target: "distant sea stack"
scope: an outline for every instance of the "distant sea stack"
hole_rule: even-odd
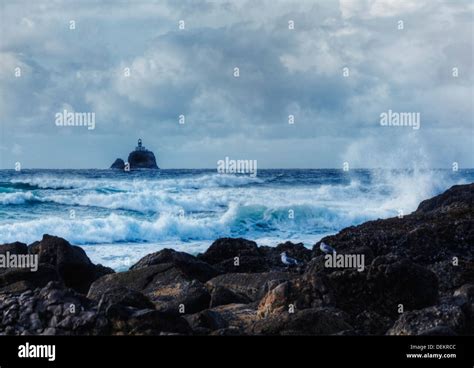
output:
[[[134,151],[131,152],[128,157],[128,162],[130,166],[130,169],[159,169],[156,163],[155,154],[151,151],[146,149],[142,144],[142,139],[138,139],[138,144]],[[112,169],[119,169],[124,170],[126,163],[122,159],[118,158],[111,166]]]

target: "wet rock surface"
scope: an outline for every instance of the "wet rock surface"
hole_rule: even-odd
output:
[[[175,334],[208,335],[446,335],[474,335],[474,213],[473,208],[474,184],[453,187],[439,196],[422,202],[416,212],[401,218],[371,221],[361,225],[347,228],[335,235],[321,239],[342,255],[364,255],[364,270],[352,266],[329,267],[318,243],[310,250],[299,244],[287,242],[274,247],[260,246],[251,240],[227,238],[217,239],[207,251],[196,256],[168,249],[146,255],[127,271],[116,273],[105,267],[93,264],[82,249],[69,244],[66,240],[46,234],[41,241],[29,245],[18,243],[0,245],[0,254],[36,255],[40,258],[37,272],[24,269],[0,269],[0,334],[5,335],[162,335]],[[283,251],[300,262],[297,266],[289,267],[281,263],[280,255]]]

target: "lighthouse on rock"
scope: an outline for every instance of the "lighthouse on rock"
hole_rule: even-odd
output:
[[[140,137],[134,151],[130,152],[128,158],[128,162],[131,169],[159,169],[158,165],[157,167],[155,156],[153,152],[145,148],[143,145],[142,139]],[[122,159],[118,159],[112,164],[111,168],[118,169],[124,169],[126,165]]]

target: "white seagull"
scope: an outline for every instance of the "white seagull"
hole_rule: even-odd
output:
[[[281,259],[282,263],[288,266],[294,265],[298,265],[298,261],[295,259],[288,256],[287,256],[286,252],[282,252],[284,253],[281,253]]]
[[[335,249],[328,245],[323,242],[321,242],[320,246],[320,250],[325,253],[335,253],[336,251]]]

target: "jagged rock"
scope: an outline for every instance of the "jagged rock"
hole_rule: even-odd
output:
[[[52,236],[45,234],[42,240],[34,243],[29,246],[29,253],[38,255],[40,265],[45,265],[53,266],[56,270],[60,278],[66,285],[81,293],[87,293],[90,285],[93,281],[102,276],[114,272],[112,269],[98,265],[94,265],[87,256],[85,252],[82,248],[72,245],[65,240],[59,237]]]
[[[140,269],[146,267],[166,263],[170,263],[179,266],[181,270],[186,273],[188,277],[196,279],[202,282],[205,282],[213,277],[217,276],[218,274],[217,270],[208,264],[200,260],[193,256],[183,252],[178,252],[171,249],[165,249],[145,256],[132,266],[129,268],[132,270]]]
[[[0,246],[0,254],[5,254],[7,253],[19,255],[20,254],[27,254],[28,252],[28,248],[26,244],[19,242],[16,242],[12,243],[8,243],[1,245]]]
[[[474,184],[467,185],[455,185],[441,194],[432,198],[422,201],[415,212],[417,214],[421,213],[426,214],[434,211],[443,212],[443,213],[461,211],[467,210],[472,211],[474,207],[474,198],[473,194],[474,188]]]
[[[138,169],[142,168],[151,169],[158,169],[158,168],[154,154],[150,151],[134,151],[129,154],[128,159],[129,164],[131,169]]]
[[[256,320],[256,308],[249,304],[228,304],[205,310],[198,313],[186,316],[185,317],[193,330],[202,334],[208,334],[214,331],[221,331],[217,334],[227,334],[223,331],[229,331],[231,335],[247,333]]]
[[[122,287],[117,287],[109,290],[100,296],[100,299],[98,305],[98,309],[103,311],[109,317],[118,317],[116,316],[126,317],[130,315],[131,310],[140,309],[154,309],[154,306],[148,298],[140,292]]]
[[[268,290],[273,286],[289,279],[295,277],[288,273],[280,272],[268,272],[266,273],[230,273],[218,276],[210,280],[206,284],[210,290],[220,287],[226,288],[236,294],[247,298],[252,301],[255,301],[263,297]]]
[[[275,247],[262,246],[258,248],[260,254],[264,256],[271,269],[284,269],[285,267],[281,261],[281,253],[286,252],[288,256],[289,256],[295,259],[301,263],[308,262],[312,259],[312,254],[311,250],[307,248],[301,243],[293,243],[287,240],[287,242],[279,244]]]
[[[408,259],[414,263],[431,269],[437,276],[439,280],[439,289],[442,295],[449,295],[454,290],[470,280],[474,279],[474,242],[474,209],[473,202],[474,184],[455,186],[440,195],[422,202],[417,211],[402,218],[393,218],[382,220],[370,221],[358,226],[349,227],[332,236],[325,237],[313,247],[313,253],[315,257],[322,255],[319,246],[322,240],[336,249],[338,253],[357,253],[364,247],[369,249],[372,256],[376,257],[384,255]]]
[[[201,282],[188,276],[186,269],[180,265],[169,263],[165,263],[114,274],[107,275],[95,281],[91,286],[89,292],[88,297],[96,300],[109,289],[117,287],[123,287],[138,291],[146,295],[155,305],[158,310],[171,313],[179,314],[183,306],[186,313],[193,313],[208,308],[210,301],[210,295],[208,291]]]
[[[313,275],[310,277],[301,277],[281,283],[267,292],[267,293],[261,300],[258,307],[258,314],[259,318],[265,318],[282,315],[288,312],[291,306],[297,310],[300,310],[321,307],[330,303],[330,296],[326,286],[327,282],[324,275]]]
[[[347,322],[348,318],[344,312],[333,308],[311,308],[291,313],[284,313],[268,318],[259,320],[253,325],[252,332],[256,334],[273,335],[331,335],[336,334],[342,331],[352,331],[352,326]]]
[[[117,169],[124,170],[125,168],[125,163],[122,159],[118,158],[117,158],[111,166],[110,168],[113,169]]]
[[[70,289],[64,288],[63,284],[58,282],[49,282],[45,287],[20,294],[0,293],[0,302],[5,306],[11,306],[6,309],[0,310],[0,315],[2,319],[2,325],[0,325],[0,333],[5,326],[11,326],[12,328],[4,332],[13,335],[55,334],[59,335],[66,334],[70,335],[101,334],[107,332],[107,321],[98,314],[94,304],[83,296]],[[74,312],[68,308],[62,314],[62,306],[66,303],[74,306]]]
[[[435,306],[413,311],[403,313],[393,326],[387,333],[389,335],[420,335],[439,334],[440,331],[435,329],[442,328],[444,332],[459,334],[466,332],[466,317],[460,306],[449,304],[441,304]]]
[[[415,264],[408,260],[384,256],[375,259],[372,263],[367,275],[368,287],[370,291],[370,297],[367,302],[377,307],[378,310],[382,310],[388,315],[397,313],[398,305],[402,304],[405,311],[413,309],[419,309],[434,304],[438,298],[438,280],[435,274],[426,268]]]
[[[142,309],[134,311],[126,318],[116,318],[111,320],[111,327],[114,334],[124,335],[157,335],[167,333],[189,334],[191,330],[185,319],[172,313],[161,312],[153,309]]]
[[[238,294],[225,287],[219,286],[212,288],[211,292],[210,309],[221,305],[234,304],[246,304],[251,302],[251,299],[242,294]]]
[[[199,259],[212,265],[220,271],[225,273],[232,272],[263,272],[269,270],[264,259],[259,252],[256,243],[242,238],[220,238],[213,243],[206,251],[204,254],[198,255]]]
[[[45,264],[41,264],[37,271],[33,272],[28,269],[15,269],[13,268],[0,271],[0,292],[5,292],[20,293],[24,291],[44,286],[51,281],[60,281],[61,279],[56,268],[51,265]]]
[[[276,247],[258,247],[255,242],[241,238],[220,238],[213,243],[204,254],[198,255],[198,258],[212,265],[222,273],[257,273],[266,272],[274,270],[283,270],[287,267],[282,264],[280,254],[285,251],[291,256],[302,262],[311,260],[311,251],[305,247],[302,243],[296,244],[289,242],[280,244]]]

